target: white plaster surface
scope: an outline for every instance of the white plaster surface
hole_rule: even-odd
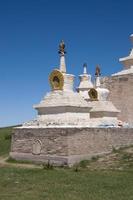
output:
[[[133,66],[132,66],[128,69],[126,69],[116,73],[112,74],[112,76],[124,75],[129,74],[133,74]]]
[[[36,119],[27,123],[24,124],[24,126],[58,126],[58,125],[62,126],[66,126],[73,125],[73,126],[77,125],[81,125],[85,126],[88,125],[89,120],[90,116],[90,111],[91,107],[89,105],[80,95],[81,94],[71,91],[66,91],[54,90],[56,91],[52,91],[46,95],[42,101],[37,105],[33,107],[38,110],[38,115]]]
[[[101,84],[100,81],[100,77],[98,75],[95,79],[95,85],[96,89],[98,86],[99,88]]]
[[[80,90],[79,93],[85,100],[89,100],[90,99],[90,95],[89,97],[88,93],[90,89],[88,90]]]
[[[107,101],[107,100],[109,94],[109,90],[106,88],[101,87],[100,77],[98,75],[95,79],[95,84],[96,90],[98,94],[98,100],[101,101]]]
[[[64,83],[63,90],[66,91],[70,91],[68,90],[73,91],[74,81],[75,76],[71,74],[67,74],[65,73],[63,74],[64,78]]]
[[[52,107],[63,106],[67,106],[84,107],[88,107],[88,105],[86,101],[81,97],[79,93],[71,91],[67,91],[55,90],[56,91],[52,91],[46,94],[46,95],[40,103],[40,104],[34,106],[35,109],[36,107],[36,109],[40,107]]]
[[[89,112],[87,113],[73,113],[69,112],[67,113],[52,114],[46,115],[38,115],[36,119],[37,120],[34,120],[24,124],[24,126],[31,126],[35,127],[34,126],[42,127],[46,126],[44,127],[49,127],[53,126],[51,127],[62,126],[66,126],[64,127],[72,126],[74,127],[78,125],[79,126],[85,126],[89,125],[90,114]]]
[[[93,88],[93,84],[91,80],[91,75],[85,74],[81,74],[83,75],[79,75],[80,81],[79,88],[78,86],[79,91],[81,89],[88,89]]]
[[[84,69],[83,74],[79,75],[80,82],[78,87],[77,90],[84,99],[90,99],[89,95],[88,94],[89,90],[94,87],[92,82],[91,79],[91,75],[87,74],[87,69],[85,65]]]
[[[91,112],[94,111],[101,111],[116,112],[120,112],[120,111],[116,109],[116,108],[111,101],[91,101],[87,103],[90,105],[88,106],[92,107]]]
[[[101,101],[106,101],[108,97],[109,93],[109,90],[105,88],[102,88],[98,87],[99,88],[96,88],[97,93],[98,91],[98,100]]]
[[[60,59],[60,70],[62,73],[66,73],[66,68],[65,59],[65,55],[63,54],[61,54]]]
[[[75,114],[77,115],[76,118],[73,117],[75,117],[71,112],[71,118],[70,118],[70,114],[68,117],[69,117],[69,121],[66,117],[67,115],[66,116],[65,114],[65,118],[62,118],[62,121],[60,117],[58,122],[58,116],[57,119],[53,118],[53,119],[51,118],[49,122],[46,118],[47,122],[46,124],[44,118],[42,121],[39,119],[34,120],[24,123],[22,127],[17,127],[21,129],[24,128],[72,128],[76,127],[80,128],[91,127],[118,127],[119,120],[118,122],[117,117],[107,117],[91,118],[90,120],[89,115],[89,114],[85,116],[81,115]],[[63,120],[63,119],[65,119],[65,124]],[[45,117],[47,117],[46,115]],[[81,117],[83,116],[83,118]],[[73,121],[71,120],[73,119]]]

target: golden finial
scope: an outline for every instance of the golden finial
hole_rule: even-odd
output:
[[[62,39],[59,45],[59,49],[58,53],[62,55],[64,55],[66,53],[65,48],[65,44],[63,40]]]
[[[98,65],[97,64],[96,69],[95,76],[100,76],[101,75],[100,70],[100,66]]]

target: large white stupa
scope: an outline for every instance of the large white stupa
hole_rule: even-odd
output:
[[[50,73],[49,79],[51,87],[51,91],[45,95],[41,102],[33,107],[39,112],[35,120],[24,123],[21,128],[38,127],[86,127],[112,126],[117,126],[118,122],[117,117],[118,111],[111,102],[107,101],[109,90],[100,87],[100,78],[98,74],[96,81],[96,85],[94,86],[91,80],[91,75],[87,74],[87,67],[85,64],[83,74],[79,76],[80,78],[80,83],[77,89],[78,93],[73,90],[74,80],[74,75],[67,73],[65,61],[65,45],[63,41],[60,42],[59,49],[60,61],[60,65],[59,69],[55,69]],[[95,99],[95,95],[97,96]],[[94,94],[94,99],[93,97]]]
[[[60,60],[60,65],[59,69],[54,69],[50,75],[49,78],[50,83],[51,87],[51,91],[48,93],[46,95],[39,104],[34,106],[34,108],[38,111],[38,115],[36,119],[27,123],[26,124],[25,122],[23,126],[27,127],[32,126],[44,127],[69,126],[87,126],[90,116],[90,111],[91,107],[88,104],[82,97],[79,93],[73,91],[74,77],[75,76],[71,74],[67,74],[66,70],[65,57],[65,45],[63,41],[60,44],[59,48]]]

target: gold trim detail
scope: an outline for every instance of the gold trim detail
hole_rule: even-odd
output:
[[[98,93],[96,89],[93,88],[89,90],[88,94],[91,100],[93,101],[97,101],[98,99]]]
[[[56,69],[54,70],[53,70],[49,76],[49,80],[51,87],[52,90],[62,90],[64,85],[64,77],[62,73],[61,74],[60,70]]]

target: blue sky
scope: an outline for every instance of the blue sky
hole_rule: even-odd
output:
[[[122,65],[117,61],[121,57],[127,56],[131,47],[129,35],[133,33],[133,1],[131,0],[122,1],[118,0],[34,0],[0,0],[0,127],[18,124],[34,118],[37,112],[32,107],[32,105],[38,103],[50,88],[48,82],[48,76],[53,68],[59,66],[58,45],[61,39],[65,40],[67,51],[66,60],[68,73],[72,73],[76,75],[76,84],[78,84],[78,75],[82,73],[82,66],[85,61],[88,65],[88,73],[94,74],[96,64],[101,65],[102,75],[104,76],[109,75],[122,69]]]

